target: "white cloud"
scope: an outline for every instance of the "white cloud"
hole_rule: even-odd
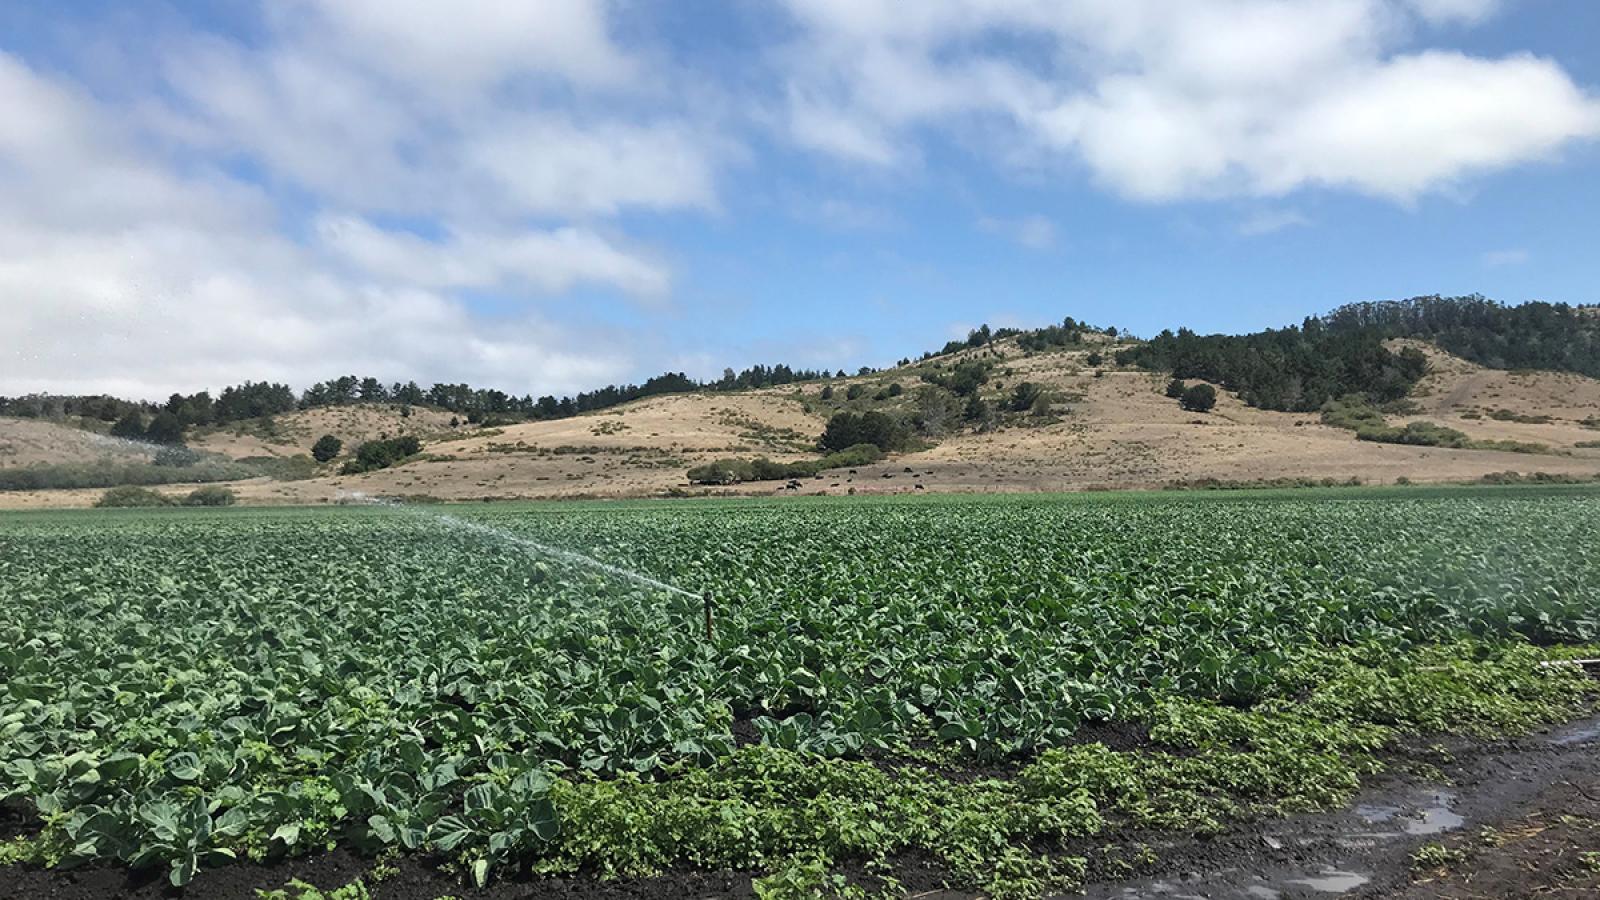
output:
[[[977,223],[980,230],[987,233],[1000,235],[1026,248],[1034,250],[1047,250],[1055,246],[1057,235],[1056,225],[1050,219],[1041,215],[1030,215],[1015,219],[980,217]]]
[[[1311,225],[1311,220],[1299,211],[1292,209],[1268,209],[1254,212],[1239,223],[1238,230],[1241,235],[1248,237],[1262,236],[1291,228]]]
[[[627,208],[659,209],[708,208],[715,204],[712,165],[713,148],[688,130],[675,125],[610,122],[583,128],[561,116],[542,116],[501,121],[463,142],[461,156],[470,181],[483,186],[476,196],[497,198],[497,203],[524,212],[540,214],[610,215]]]
[[[1531,255],[1528,250],[1521,248],[1509,248],[1486,252],[1482,256],[1482,261],[1485,266],[1494,267],[1520,265],[1529,261]]]
[[[1402,49],[1436,23],[1479,23],[1499,6],[1489,0],[1139,0],[1057,2],[1053,0],[930,0],[912,5],[885,0],[789,0],[803,36],[777,57],[790,85],[790,128],[811,148],[881,165],[899,160],[924,129],[939,128],[994,152],[995,157],[1080,161],[1100,181],[1128,196],[1151,201],[1227,195],[1280,196],[1308,187],[1337,187],[1404,201],[1483,172],[1550,157],[1572,142],[1600,137],[1600,104],[1554,62],[1529,56],[1482,58],[1455,52]]]
[[[445,4],[432,0],[293,0],[266,7],[281,29],[295,33],[325,50],[356,55],[369,65],[402,82],[456,90],[486,88],[518,73],[546,73],[585,83],[618,83],[635,74],[634,64],[610,38],[606,3],[601,0],[456,0]]]
[[[510,233],[455,232],[443,240],[428,240],[413,234],[383,230],[360,218],[345,216],[323,216],[316,228],[321,244],[357,268],[362,275],[397,285],[436,289],[502,289],[514,291],[529,289],[545,293],[561,292],[580,282],[606,283],[633,294],[662,296],[670,285],[670,276],[662,267],[625,252],[593,232],[572,227]]]
[[[1502,5],[1501,0],[1405,0],[1414,12],[1428,21],[1441,23],[1454,22],[1476,23],[1485,20],[1497,12]]]
[[[126,116],[0,53],[0,100],[9,112],[0,125],[0,285],[9,325],[0,332],[0,391],[107,391],[146,398],[260,377],[302,384],[333,371],[360,371],[388,379],[420,377],[493,384],[520,390],[572,391],[631,374],[632,364],[619,341],[573,335],[533,310],[491,320],[473,314],[450,290],[491,284],[519,291],[557,290],[584,280],[650,294],[666,289],[666,270],[590,232],[571,227],[543,231],[461,232],[442,242],[413,241],[352,220],[301,243],[280,231],[280,209],[260,189],[199,166],[188,170],[145,141]]]

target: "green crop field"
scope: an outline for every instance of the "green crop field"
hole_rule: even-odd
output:
[[[1116,835],[1143,828],[1216,829],[1232,818],[1342,803],[1401,735],[1503,733],[1574,715],[1594,697],[1578,668],[1538,662],[1590,653],[1600,638],[1600,492],[1574,489],[737,502],[14,514],[0,517],[0,798],[28,822],[0,851],[7,864],[161,866],[178,885],[210,866],[352,848],[375,859],[424,859],[459,872],[465,886],[532,871],[628,876],[685,868],[757,870],[765,897],[894,890],[893,861],[907,853],[933,860],[954,882],[1001,896],[1037,896],[1085,876],[1138,865]],[[681,589],[659,587],[540,548],[571,550]],[[707,640],[701,592],[715,596],[714,635]]]

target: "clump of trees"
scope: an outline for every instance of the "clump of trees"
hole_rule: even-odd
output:
[[[1532,302],[1510,307],[1477,294],[1457,297],[1425,296],[1399,301],[1361,303],[1341,306],[1320,320],[1328,330],[1343,333],[1373,332],[1385,337],[1406,337],[1429,341],[1449,352],[1491,368],[1510,369],[1528,368],[1572,371],[1600,378],[1600,307]]]
[[[1117,363],[1170,372],[1174,380],[1201,379],[1236,392],[1245,403],[1261,408],[1291,411],[1315,411],[1330,399],[1361,392],[1380,402],[1401,398],[1426,371],[1426,357],[1411,347],[1395,355],[1383,346],[1383,336],[1375,331],[1343,332],[1330,329],[1311,318],[1304,328],[1291,327],[1238,336],[1200,335],[1188,330],[1164,331],[1146,343],[1117,351]]]
[[[1321,411],[1321,421],[1329,426],[1356,431],[1364,429],[1385,428],[1387,423],[1382,413],[1368,403],[1362,395],[1346,395],[1346,396],[1325,402]]]
[[[345,463],[341,470],[341,474],[358,474],[388,468],[422,452],[422,444],[417,437],[409,435],[399,437],[379,439],[364,442],[358,446],[353,459]]]
[[[747,482],[808,478],[827,470],[867,465],[884,459],[884,451],[871,444],[859,444],[814,460],[785,463],[763,458],[750,460],[736,459],[722,459],[689,469],[686,475],[690,481],[697,484],[724,485]]]
[[[1426,357],[1414,347],[1391,353],[1383,344],[1392,337],[1428,340],[1450,352],[1492,368],[1537,368],[1578,372],[1600,378],[1600,309],[1536,302],[1510,307],[1477,295],[1461,297],[1417,297],[1409,300],[1345,305],[1322,317],[1308,317],[1301,325],[1240,335],[1199,335],[1189,330],[1165,331],[1144,344],[1118,351],[1117,362],[1171,372],[1175,379],[1201,378],[1236,392],[1245,403],[1264,409],[1311,412],[1348,395],[1358,394],[1379,405],[1403,397],[1427,371]]]
[[[320,463],[328,463],[339,455],[343,447],[343,442],[332,434],[325,434],[316,441],[311,450],[313,458]]]
[[[1023,381],[1014,386],[1010,395],[1006,402],[1007,410],[1014,412],[1026,412],[1031,411],[1043,401],[1044,393],[1042,386],[1031,382]]]
[[[1409,422],[1405,427],[1377,426],[1370,425],[1359,428],[1356,434],[1358,440],[1386,443],[1455,448],[1467,448],[1473,445],[1466,434],[1458,430],[1426,421]]]
[[[237,499],[235,494],[230,488],[219,486],[206,486],[198,488],[186,495],[182,502],[184,506],[197,507],[221,507],[234,505]]]
[[[1181,379],[1174,379],[1166,385],[1165,394],[1168,398],[1177,399],[1181,408],[1193,412],[1209,412],[1217,403],[1217,394],[1213,386],[1202,382],[1194,385],[1189,385]]]
[[[974,395],[989,380],[992,366],[989,362],[980,360],[966,360],[959,363],[948,373],[936,370],[922,372],[920,376],[923,381],[946,389],[962,397]]]
[[[1186,411],[1203,413],[1208,412],[1214,407],[1217,401],[1217,394],[1213,386],[1202,382],[1186,388],[1180,398],[1180,405]]]
[[[242,462],[203,458],[190,465],[180,466],[140,462],[120,462],[106,460],[84,463],[43,464],[15,467],[0,467],[0,490],[38,490],[104,488],[122,485],[151,485],[229,481],[253,477],[263,474],[256,466]]]
[[[97,500],[95,506],[102,508],[134,508],[165,507],[177,505],[192,507],[220,507],[233,505],[237,499],[235,493],[229,488],[214,485],[197,488],[179,500],[146,487],[126,485],[110,488]]]
[[[165,495],[151,489],[137,486],[119,486],[106,491],[96,502],[95,507],[107,508],[159,507],[172,505],[173,501]]]
[[[828,451],[841,451],[862,444],[869,444],[885,452],[893,452],[904,448],[909,440],[908,430],[896,417],[880,411],[871,411],[860,413],[845,411],[836,414],[830,418],[819,440],[819,448]]]

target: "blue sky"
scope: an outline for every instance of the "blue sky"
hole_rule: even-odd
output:
[[[759,361],[845,369],[912,356],[980,323],[1035,326],[1070,316],[1148,334],[1170,325],[1229,331],[1284,324],[1349,301],[1477,291],[1499,299],[1595,302],[1600,214],[1600,59],[1584,41],[1600,31],[1600,6],[1581,0],[945,0],[795,0],[764,2],[305,0],[132,3],[80,2],[0,6],[0,287],[13,327],[0,330],[0,393],[101,390],[151,397],[261,377],[303,385],[344,371],[562,393],[681,368],[701,377]]]

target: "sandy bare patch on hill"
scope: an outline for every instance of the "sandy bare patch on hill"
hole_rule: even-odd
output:
[[[706,393],[654,397],[567,419],[520,424],[427,444],[423,458],[396,468],[361,475],[318,479],[336,493],[357,491],[392,496],[420,495],[448,500],[506,497],[548,498],[649,496],[686,484],[686,469],[716,458],[733,456],[796,459],[808,457],[826,418],[807,410],[791,388],[734,394]]]
[[[312,445],[323,435],[331,434],[344,442],[347,453],[363,441],[414,434],[425,441],[453,434],[465,434],[477,430],[449,412],[412,406],[409,415],[403,415],[399,404],[356,404],[347,406],[299,410],[272,417],[270,428],[257,419],[199,430],[191,436],[189,444],[199,451],[219,453],[236,459],[261,456],[280,457],[309,453]],[[453,419],[459,422],[454,428],[449,424]]]
[[[1573,450],[1578,443],[1600,441],[1600,380],[1573,373],[1519,370],[1515,371],[1488,369],[1446,353],[1428,344],[1415,341],[1392,341],[1390,347],[1414,346],[1429,356],[1430,371],[1410,394],[1419,409],[1416,415],[1397,419],[1401,423],[1418,419],[1438,422],[1484,440],[1509,440],[1544,444],[1554,449]],[[1548,417],[1548,422],[1518,421],[1532,417]]]
[[[7,417],[0,417],[0,467],[26,466],[40,464],[84,463],[107,459],[130,462],[149,459],[155,451],[149,446],[112,438],[67,424],[45,420]]]

